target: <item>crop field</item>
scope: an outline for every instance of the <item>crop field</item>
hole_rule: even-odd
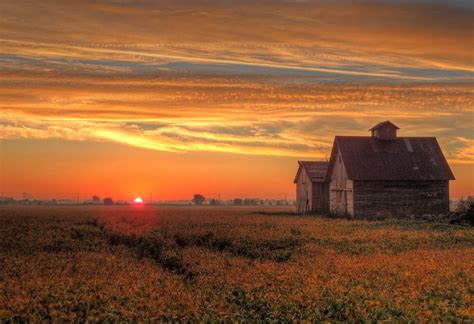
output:
[[[262,207],[62,206],[54,207],[2,206],[0,212],[0,319],[41,321],[130,320],[250,320],[411,321],[474,321],[474,228],[414,221],[389,220],[369,222],[293,215],[290,207]]]

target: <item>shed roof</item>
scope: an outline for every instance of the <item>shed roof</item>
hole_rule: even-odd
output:
[[[447,162],[435,137],[399,137],[390,141],[380,141],[372,137],[342,136],[336,136],[331,156],[330,165],[334,164],[335,156],[335,152],[340,151],[349,179],[354,180],[454,180],[454,176]]]
[[[297,182],[300,172],[304,169],[312,182],[323,182],[326,180],[326,176],[329,162],[325,161],[298,161],[299,166],[298,171],[295,177],[294,182],[295,183]]]

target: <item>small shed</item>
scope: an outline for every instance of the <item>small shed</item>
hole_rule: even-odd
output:
[[[297,196],[296,205],[298,213],[306,214],[311,213],[326,213],[329,209],[329,194],[326,179],[328,165],[328,161],[298,161],[299,167],[296,175],[294,181],[296,185]]]

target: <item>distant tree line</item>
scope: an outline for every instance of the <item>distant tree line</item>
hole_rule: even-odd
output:
[[[220,205],[231,206],[277,206],[294,205],[294,200],[278,199],[243,198],[235,198],[224,200],[213,198],[207,199],[203,194],[196,193],[191,200],[169,201],[151,201],[147,204],[178,204],[182,205],[191,204],[199,206],[199,205],[222,206]],[[92,195],[89,200],[67,199],[50,199],[46,200],[34,199],[31,197],[25,198],[24,194],[22,199],[16,199],[12,197],[3,197],[0,200],[0,205],[78,205],[126,205],[130,203],[126,201],[116,201],[111,197],[102,198],[97,195]]]
[[[198,205],[209,205],[213,206],[222,205],[247,206],[256,206],[271,205],[278,206],[293,205],[295,201],[291,201],[286,199],[270,199],[248,198],[236,198],[229,200],[223,200],[212,198],[208,200],[201,194],[195,194],[191,200],[191,204]]]
[[[91,196],[91,200],[85,203],[90,203],[96,205],[101,205],[99,204],[108,205],[113,205],[117,203],[110,197],[108,197],[101,199],[102,198],[96,195]]]

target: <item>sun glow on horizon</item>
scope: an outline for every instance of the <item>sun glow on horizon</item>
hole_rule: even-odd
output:
[[[143,199],[141,197],[137,197],[134,199],[134,203],[137,204],[143,204]]]

